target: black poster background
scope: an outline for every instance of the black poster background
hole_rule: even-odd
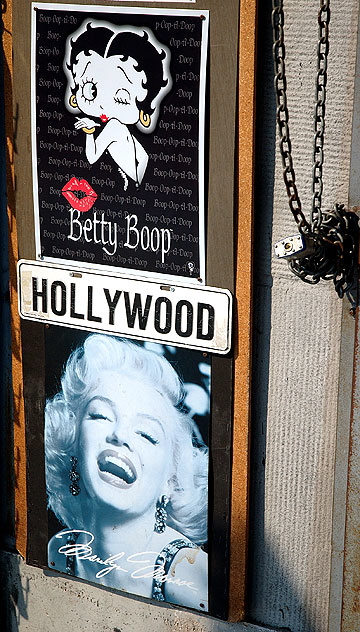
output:
[[[34,177],[37,182],[38,198],[34,203],[38,210],[38,243],[40,250],[36,256],[51,260],[78,262],[94,266],[121,267],[126,271],[197,279],[201,272],[201,257],[204,257],[202,198],[203,192],[199,190],[199,117],[200,61],[202,46],[202,18],[198,15],[167,14],[121,13],[111,7],[111,11],[91,12],[91,7],[67,10],[34,8],[36,20],[33,34],[35,50],[34,86],[36,105],[33,122],[36,129],[35,163],[37,167]],[[171,53],[170,71],[173,83],[172,87],[161,103],[159,116],[155,130],[148,134],[142,134],[134,125],[130,132],[139,140],[149,156],[148,167],[138,189],[130,178],[128,188],[124,192],[123,181],[115,163],[107,152],[93,165],[88,164],[85,154],[85,132],[74,128],[75,116],[69,112],[64,103],[67,80],[63,68],[66,38],[90,18],[107,21],[115,25],[129,25],[151,29],[159,42],[167,46]],[[91,210],[80,214],[79,220],[82,224],[96,213],[99,221],[103,213],[103,221],[116,223],[117,237],[117,249],[113,256],[105,253],[100,243],[86,242],[83,233],[78,241],[69,240],[70,205],[61,193],[62,189],[72,177],[87,180],[99,196]],[[124,246],[126,239],[126,214],[137,215],[137,230],[147,227],[143,243],[146,247],[146,236],[153,233],[154,245],[161,229],[171,229],[170,252],[162,256],[160,251],[144,250],[140,243],[136,250]],[[136,232],[130,234],[130,243],[135,244]]]
[[[194,421],[200,437],[194,437],[195,443],[198,439],[208,446],[210,442],[210,407],[211,385],[211,372],[212,362],[211,355],[200,351],[184,349],[157,343],[146,343],[129,340],[133,345],[142,346],[163,356],[169,361],[177,373],[183,385],[184,396],[182,408]],[[45,395],[47,400],[51,399],[61,391],[61,378],[67,361],[71,353],[84,342],[88,336],[95,335],[88,332],[50,325],[45,331]],[[48,540],[66,527],[59,522],[52,511],[48,508]],[[114,583],[109,585],[118,589],[119,579],[118,574],[114,572]],[[202,547],[208,553],[208,546],[206,542]],[[143,542],[139,542],[139,551],[142,551]],[[62,571],[53,564],[51,568]],[[95,334],[99,337],[106,334]],[[141,384],[139,384],[139,392],[141,392]],[[101,584],[101,580],[94,580]],[[45,438],[45,451],[47,447]]]

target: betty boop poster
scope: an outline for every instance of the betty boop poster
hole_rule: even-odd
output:
[[[37,258],[60,263],[75,262],[88,267],[120,268],[125,272],[154,277],[181,278],[198,283],[205,281],[204,260],[204,123],[208,12],[191,10],[168,10],[49,4],[32,4],[32,136],[34,199]]]
[[[51,327],[46,332],[46,351],[45,464],[49,519],[48,567],[89,581],[144,597],[207,611],[208,575],[207,536],[208,446],[211,366],[207,354],[158,344],[138,343],[121,338]]]

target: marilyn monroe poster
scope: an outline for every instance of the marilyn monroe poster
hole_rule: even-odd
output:
[[[48,395],[45,412],[45,454],[49,520],[48,562],[50,567],[86,580],[159,601],[166,601],[204,611],[208,608],[207,536],[208,438],[210,379],[210,362],[202,353],[156,344],[143,344],[120,338],[51,327],[47,334],[47,355]]]

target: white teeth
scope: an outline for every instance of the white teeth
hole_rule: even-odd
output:
[[[105,461],[108,462],[112,463],[116,466],[120,467],[127,473],[129,477],[133,477],[134,475],[132,471],[128,465],[121,459],[111,456],[106,456]]]

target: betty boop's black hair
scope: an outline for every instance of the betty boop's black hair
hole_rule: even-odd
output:
[[[139,72],[144,71],[147,79],[142,85],[148,91],[144,100],[136,103],[147,114],[151,114],[155,110],[150,106],[161,88],[167,86],[168,80],[164,78],[163,67],[163,61],[166,56],[164,49],[159,53],[155,47],[148,39],[148,34],[145,30],[141,36],[130,31],[124,31],[117,34],[112,41],[107,52],[107,57],[118,55],[125,61],[130,57],[137,61],[135,70]],[[71,49],[69,69],[74,76],[74,67],[78,62],[77,57],[81,51],[87,56],[93,51],[104,57],[106,49],[110,40],[114,35],[114,31],[106,27],[93,27],[88,23],[85,31],[75,41],[71,39]],[[78,90],[78,85],[72,90],[74,94]]]

